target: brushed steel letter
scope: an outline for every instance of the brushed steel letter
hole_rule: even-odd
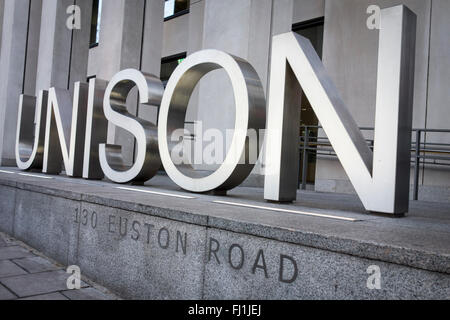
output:
[[[86,114],[88,91],[88,85],[80,82],[76,82],[74,88],[73,104],[72,108],[69,90],[54,88],[50,88],[48,101],[44,153],[43,173],[52,174],[59,174],[62,169],[61,163],[63,162],[67,176],[76,177],[81,177],[83,168],[83,159],[86,125]]]
[[[37,169],[42,169],[43,158],[43,154],[45,139],[46,117],[47,111],[48,95],[48,91],[40,91],[37,100],[34,96],[21,95],[19,102],[16,141],[15,147],[16,161],[18,168],[22,170]]]
[[[159,156],[158,147],[157,129],[155,125],[149,122],[134,116],[127,111],[126,103],[126,99],[132,88],[136,86],[138,88],[140,103],[146,105],[159,107],[160,105],[164,89],[161,81],[153,75],[148,74],[144,74],[137,70],[131,69],[127,69],[116,74],[110,82],[105,92],[103,105],[105,117],[113,124],[126,130],[135,137],[137,150],[134,164],[130,167],[123,164],[121,153],[121,147],[116,145],[100,144],[99,149],[100,164],[105,176],[115,183],[128,183],[134,181],[144,182],[152,178],[160,168],[161,161]]]
[[[177,67],[167,85],[161,106],[158,124],[159,148],[162,161],[167,174],[174,182],[184,189],[193,192],[225,191],[234,188],[243,182],[250,173],[255,164],[250,163],[239,163],[248,154],[247,131],[253,129],[257,132],[265,127],[265,101],[264,92],[259,77],[254,69],[248,62],[218,50],[204,50],[191,55]],[[221,68],[226,71],[230,79],[234,91],[236,112],[236,118],[233,138],[227,155],[224,161],[216,171],[206,177],[200,178],[189,177],[181,172],[173,162],[170,153],[175,144],[169,140],[174,131],[184,127],[186,112],[191,95],[195,87],[202,77],[209,72]]]
[[[84,153],[83,178],[88,179],[100,180],[104,178],[104,175],[100,165],[99,154],[99,145],[106,142],[107,138],[108,123],[103,112],[103,103],[107,82],[99,79],[91,79],[89,82],[89,90],[87,111]]]
[[[375,125],[375,144],[373,154],[340,96],[337,89],[328,76],[322,63],[309,40],[293,33],[287,33],[274,37],[272,55],[270,92],[266,153],[265,199],[275,201],[292,201],[296,199],[296,183],[298,168],[298,161],[292,161],[286,154],[298,153],[298,130],[290,130],[298,127],[298,119],[289,115],[294,114],[298,104],[290,102],[288,89],[296,78],[302,87],[348,176],[366,209],[370,211],[400,215],[408,211],[409,201],[410,155],[414,78],[416,26],[416,15],[403,5],[382,10],[379,51],[377,105]]]

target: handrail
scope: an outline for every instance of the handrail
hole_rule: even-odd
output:
[[[413,200],[418,200],[419,185],[420,167],[424,167],[427,165],[435,165],[450,166],[450,144],[433,142],[422,141],[422,138],[428,133],[450,133],[450,129],[412,129],[413,135],[415,139],[411,144],[411,160],[414,165],[414,183]],[[302,171],[301,188],[305,191],[307,181],[308,161],[310,153],[314,153],[318,155],[335,157],[336,155],[327,137],[314,136],[310,133],[317,134],[319,133],[312,130],[318,130],[323,128],[320,126],[300,126],[305,135],[299,135],[299,149],[302,155]],[[371,150],[374,146],[374,139],[365,139]],[[361,127],[360,130],[365,131],[374,131],[373,127]],[[449,161],[449,163],[443,163],[437,161]]]

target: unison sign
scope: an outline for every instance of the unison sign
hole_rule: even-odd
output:
[[[247,131],[264,129],[266,125],[266,101],[259,77],[251,65],[244,60],[216,50],[204,50],[191,55],[174,71],[165,91],[158,77],[130,69],[118,72],[109,83],[94,78],[87,84],[76,82],[72,107],[68,91],[53,88],[40,92],[38,98],[22,95],[20,99],[16,146],[17,166],[23,170],[42,169],[44,173],[57,174],[62,171],[63,162],[67,176],[100,179],[105,176],[117,184],[149,180],[154,176],[162,164],[170,178],[181,187],[192,192],[225,191],[240,185],[250,173],[255,164],[242,161],[248,153]],[[265,155],[265,199],[272,201],[294,201],[296,196],[298,161],[298,102],[294,98],[301,85],[345,170],[366,209],[370,211],[394,214],[402,214],[408,211],[412,114],[415,54],[416,16],[404,5],[382,10],[380,32],[375,144],[372,152],[326,72],[321,61],[308,40],[293,33],[287,33],[273,37]],[[176,130],[184,127],[187,106],[195,86],[205,74],[220,67],[228,73],[234,92],[236,112],[235,127],[228,153],[218,169],[207,177],[199,178],[186,175],[170,156],[174,144],[168,139]],[[108,122],[131,133],[136,141],[136,153],[134,163],[130,168],[122,164],[120,146],[106,144]],[[134,87],[138,89],[140,103],[159,107],[158,126],[127,113],[126,103],[127,96]]]

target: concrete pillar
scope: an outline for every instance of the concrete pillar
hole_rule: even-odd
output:
[[[450,93],[447,86],[450,82],[450,39],[447,32],[450,28],[450,2],[445,0],[433,0],[432,4],[431,17],[430,60],[429,67],[428,92],[426,129],[450,129],[450,116],[449,109]],[[424,177],[424,184],[428,186],[447,186],[447,191],[445,195],[449,200],[450,188],[450,167],[439,165],[433,166],[429,165],[425,170]],[[428,133],[426,137],[427,143],[439,143],[450,144],[450,133]],[[439,192],[439,190],[432,188],[428,188],[430,196]],[[420,196],[424,193],[421,189]]]
[[[267,88],[269,54],[270,48],[272,12],[272,0],[233,0],[227,1],[205,0],[204,10],[203,37],[202,49],[218,49],[245,59],[253,65],[261,79],[264,89]],[[214,128],[224,132],[228,129],[234,128],[235,116],[234,95],[228,78],[224,70],[216,70],[205,76],[200,83],[199,102],[197,112],[197,120],[203,122],[203,131]],[[213,170],[216,166],[198,165],[196,169]],[[254,181],[250,184],[262,185],[262,177],[258,177],[258,181]],[[259,165],[254,173],[260,173]],[[224,154],[228,151],[228,146],[225,147]]]
[[[272,32],[272,36],[292,31],[293,18],[294,6],[294,0],[275,0],[273,4],[273,11]]]
[[[293,15],[293,23],[304,22],[313,19],[323,17],[324,15],[325,0],[294,0]]]
[[[79,6],[81,10],[81,30],[74,29],[73,34],[71,56],[69,83],[69,86],[72,90],[74,82],[80,81],[87,82],[87,73],[89,54],[91,24],[92,16],[93,0],[74,0],[75,5]]]
[[[147,0],[146,3],[143,36],[141,60],[140,69],[144,72],[152,74],[159,78],[161,70],[161,62],[163,39],[164,17],[164,1]],[[157,123],[158,110],[156,108],[142,107],[138,108],[138,116],[155,124]]]
[[[26,55],[25,71],[24,80],[24,93],[28,95],[35,95],[36,91],[36,84],[37,68],[39,48],[40,38],[40,29],[42,13],[42,0],[34,0],[30,2],[30,13],[29,20],[28,35]]]
[[[15,166],[15,154],[14,150],[17,116],[17,112],[19,97],[23,92],[23,84],[26,52],[28,21],[30,2],[29,0],[4,0],[4,15],[2,31],[2,41],[0,61],[0,153],[0,163],[4,166]]]
[[[203,49],[203,39],[205,31],[204,29],[205,7],[205,1],[199,1],[195,2],[191,2],[190,7],[189,19],[188,24],[188,33],[187,56]],[[190,100],[186,114],[186,121],[191,123],[197,120],[198,111],[199,95],[199,86],[197,86],[192,95]],[[191,124],[185,127],[190,131],[194,130]],[[194,147],[190,146],[191,150]]]
[[[139,69],[159,76],[160,71],[164,12],[164,1],[144,0],[109,0],[103,2],[99,47],[91,49],[89,65],[90,75],[96,75],[99,79],[109,80],[119,71],[129,68]],[[108,143],[121,145],[123,158],[125,163],[131,165],[134,157],[134,137],[123,129],[108,125]],[[128,98],[128,111],[134,115],[138,114],[145,119],[156,122],[157,110],[144,109],[138,108],[136,95],[134,91]]]
[[[39,51],[38,64],[37,68],[36,91],[49,88],[54,86],[66,89],[72,88],[75,81],[86,81],[88,52],[92,6],[92,0],[43,0]],[[70,16],[67,12],[67,8],[75,4],[81,8],[81,29],[69,29],[66,24]]]
[[[3,20],[4,5],[4,1],[0,1],[0,49],[1,47],[2,36]]]

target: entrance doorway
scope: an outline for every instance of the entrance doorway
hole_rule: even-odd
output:
[[[303,184],[303,188],[307,186],[304,184],[314,184],[315,180],[317,147],[318,127],[318,120],[308,100],[305,95],[302,95],[301,103],[299,103],[301,109],[300,120],[299,118],[300,127],[299,131],[300,137],[299,150],[300,154],[299,179],[299,189]],[[309,39],[320,58],[322,58],[323,46],[324,22],[324,17],[296,24],[292,28],[293,32]],[[305,174],[305,180],[303,177]]]

